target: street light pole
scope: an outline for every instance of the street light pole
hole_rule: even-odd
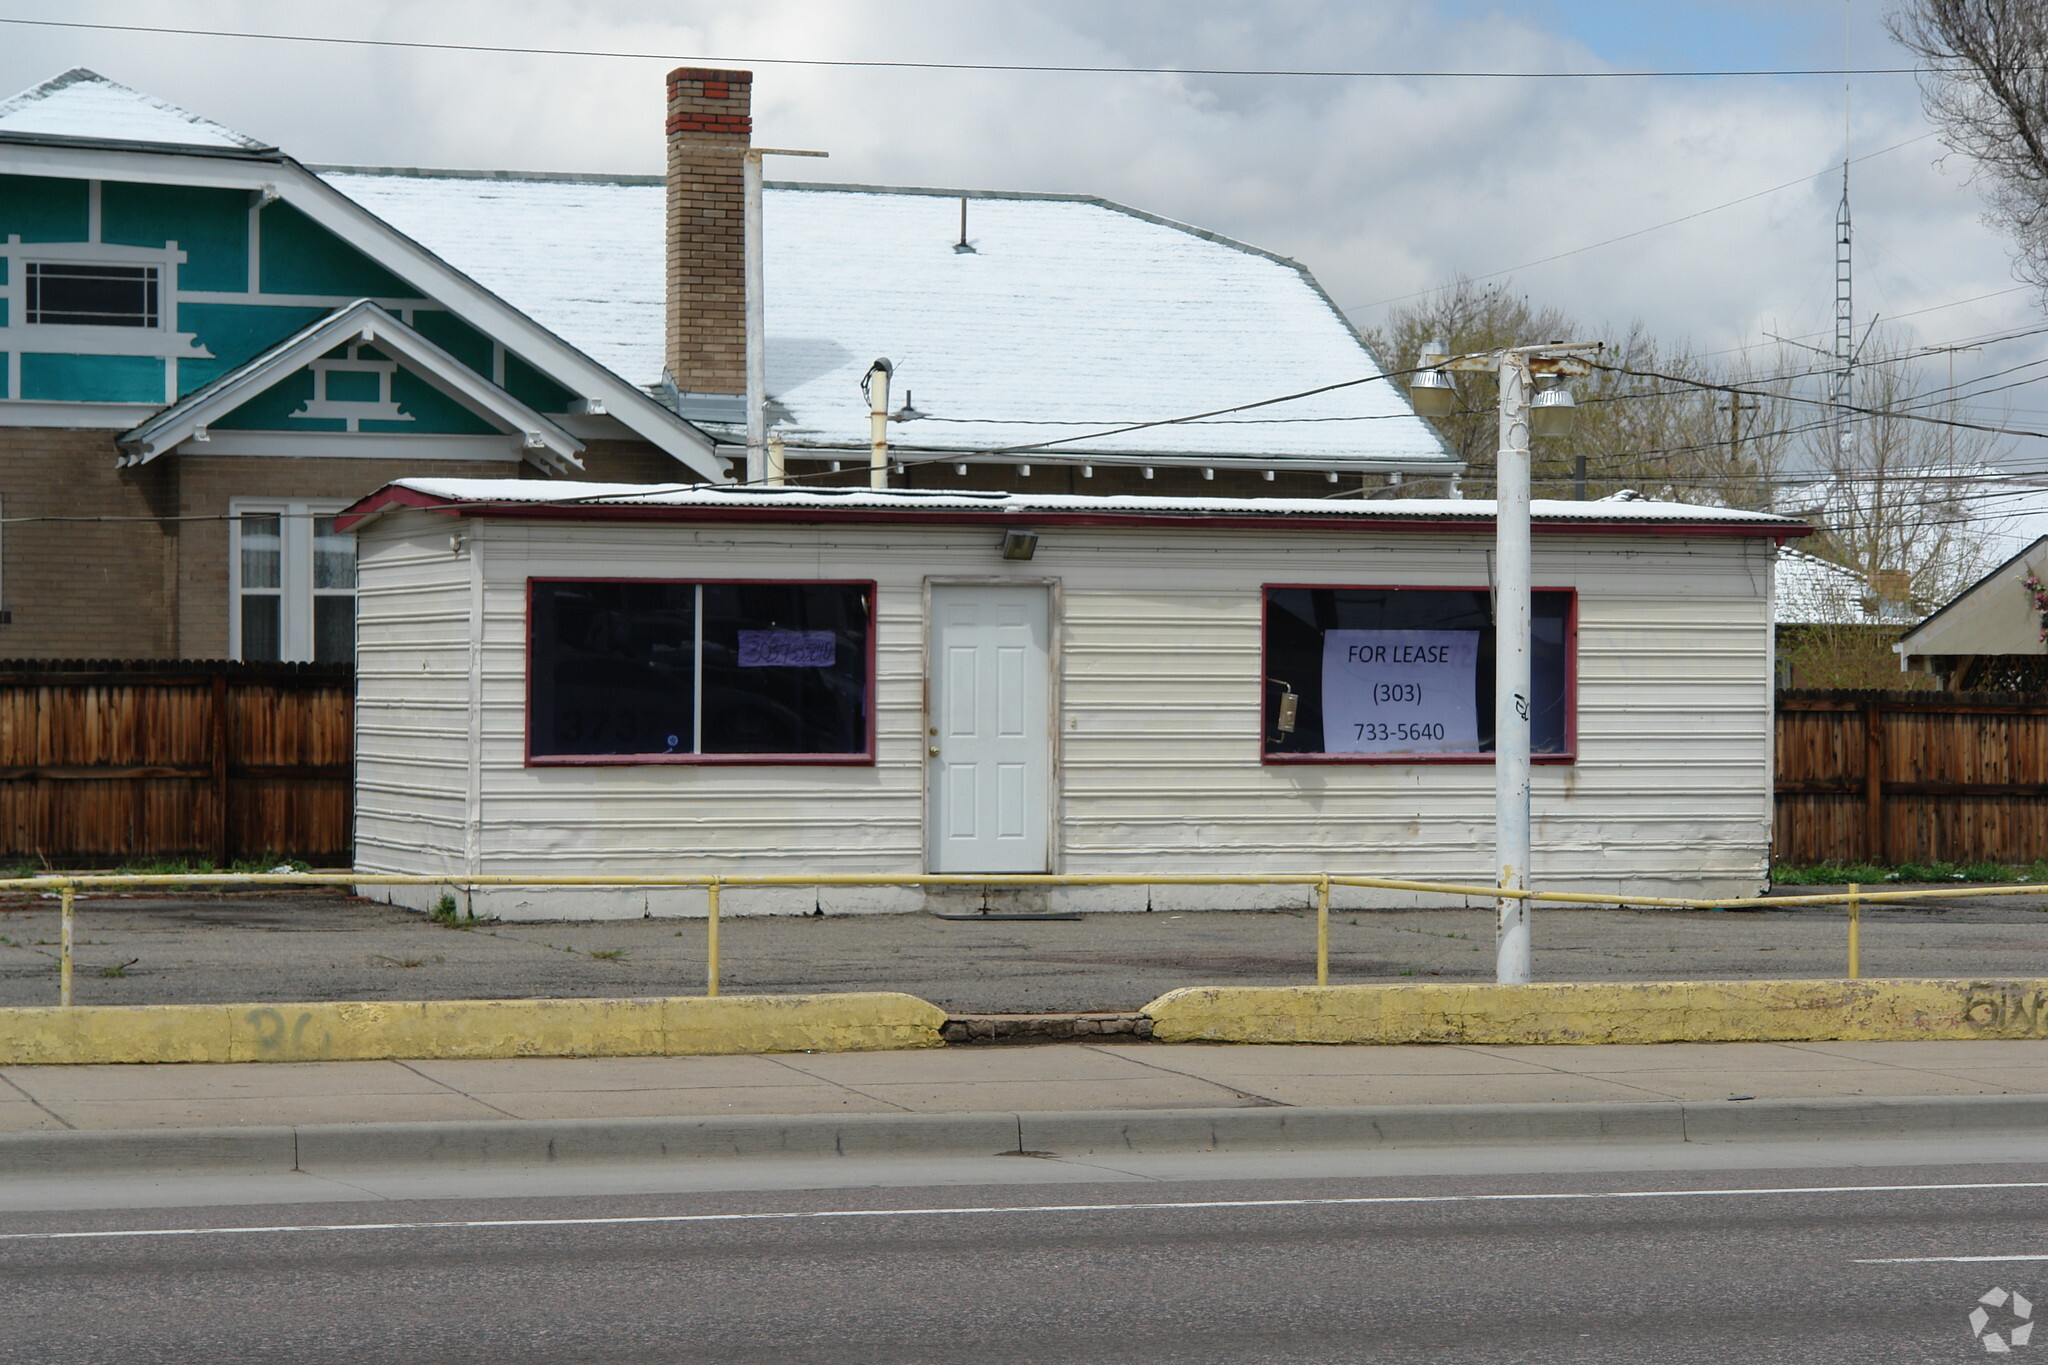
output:
[[[1496,884],[1502,891],[1528,889],[1531,842],[1530,761],[1531,632],[1532,628],[1529,392],[1532,386],[1527,357],[1511,352],[1498,358],[1499,438],[1497,461],[1494,724],[1496,792]],[[1531,978],[1532,945],[1527,900],[1503,896],[1496,903],[1496,980],[1503,984],[1524,984]]]
[[[1577,353],[1600,350],[1600,343],[1551,344],[1445,358],[1445,346],[1432,342],[1410,391],[1419,415],[1446,416],[1456,404],[1446,371],[1494,372],[1499,393],[1499,439],[1496,476],[1494,743],[1496,828],[1496,887],[1504,893],[1528,890],[1531,855],[1532,583],[1530,435],[1561,435],[1569,430],[1573,407],[1568,391],[1556,388],[1534,393],[1536,377],[1554,379],[1591,373],[1591,366]],[[1532,939],[1527,900],[1504,895],[1496,901],[1496,980],[1502,984],[1526,984],[1532,977]]]

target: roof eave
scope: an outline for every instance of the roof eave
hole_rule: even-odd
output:
[[[878,522],[897,525],[1126,526],[1247,530],[1273,527],[1424,532],[1490,533],[1495,525],[1493,516],[1361,515],[1236,512],[1051,509],[1020,507],[898,509],[862,506],[839,508],[810,504],[786,506],[734,506],[504,502],[483,502],[446,498],[393,484],[364,498],[340,514],[342,530],[398,509],[414,509],[480,519],[663,523],[718,522],[797,523]],[[1814,533],[1810,525],[1786,522],[1606,520],[1538,517],[1531,525],[1536,533],[1787,540]]]

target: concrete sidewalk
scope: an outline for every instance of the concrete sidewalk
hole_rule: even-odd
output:
[[[1598,1111],[1819,1101],[1839,1105],[1943,1097],[2012,1108],[1995,1097],[2048,1096],[2048,1040],[1902,1043],[1676,1044],[1653,1046],[1253,1046],[1098,1043],[819,1055],[33,1067],[0,1068],[0,1134],[371,1124],[538,1125],[569,1121],[760,1117],[816,1120],[860,1115],[943,1118],[969,1115],[1364,1108],[1563,1106],[1597,1116]]]

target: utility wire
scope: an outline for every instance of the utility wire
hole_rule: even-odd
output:
[[[0,23],[29,27],[317,44],[426,51],[666,62],[714,66],[787,66],[820,68],[1074,74],[1209,76],[1330,79],[1571,80],[1693,78],[1767,78],[1919,75],[1924,67],[1807,68],[1737,68],[1704,70],[1494,71],[1208,67],[926,61],[682,55],[645,52],[367,38],[154,25],[98,23],[0,16]]]
[[[1836,169],[1832,166],[1725,202],[1583,246],[1571,249],[1511,267],[1470,278],[1475,283],[1496,279],[1524,270],[1625,241],[1699,218],[1810,182]],[[1428,296],[1440,290],[1429,289],[1341,308],[1345,314]],[[1938,136],[1938,131],[1932,131],[1854,158],[1851,163],[1859,163]]]

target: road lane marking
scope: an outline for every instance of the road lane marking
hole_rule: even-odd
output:
[[[1853,1264],[1910,1264],[2029,1262],[2048,1261],[2048,1254],[2013,1254],[2007,1255],[1952,1256],[1880,1258],[1854,1260]]]
[[[1332,1197],[1253,1200],[1147,1202],[1010,1206],[974,1206],[521,1219],[458,1220],[0,1233],[0,1242],[277,1234],[709,1224],[813,1220],[1168,1211],[1242,1210],[1487,1203],[1542,1202],[2048,1189],[2048,1181],[1631,1191]]]

